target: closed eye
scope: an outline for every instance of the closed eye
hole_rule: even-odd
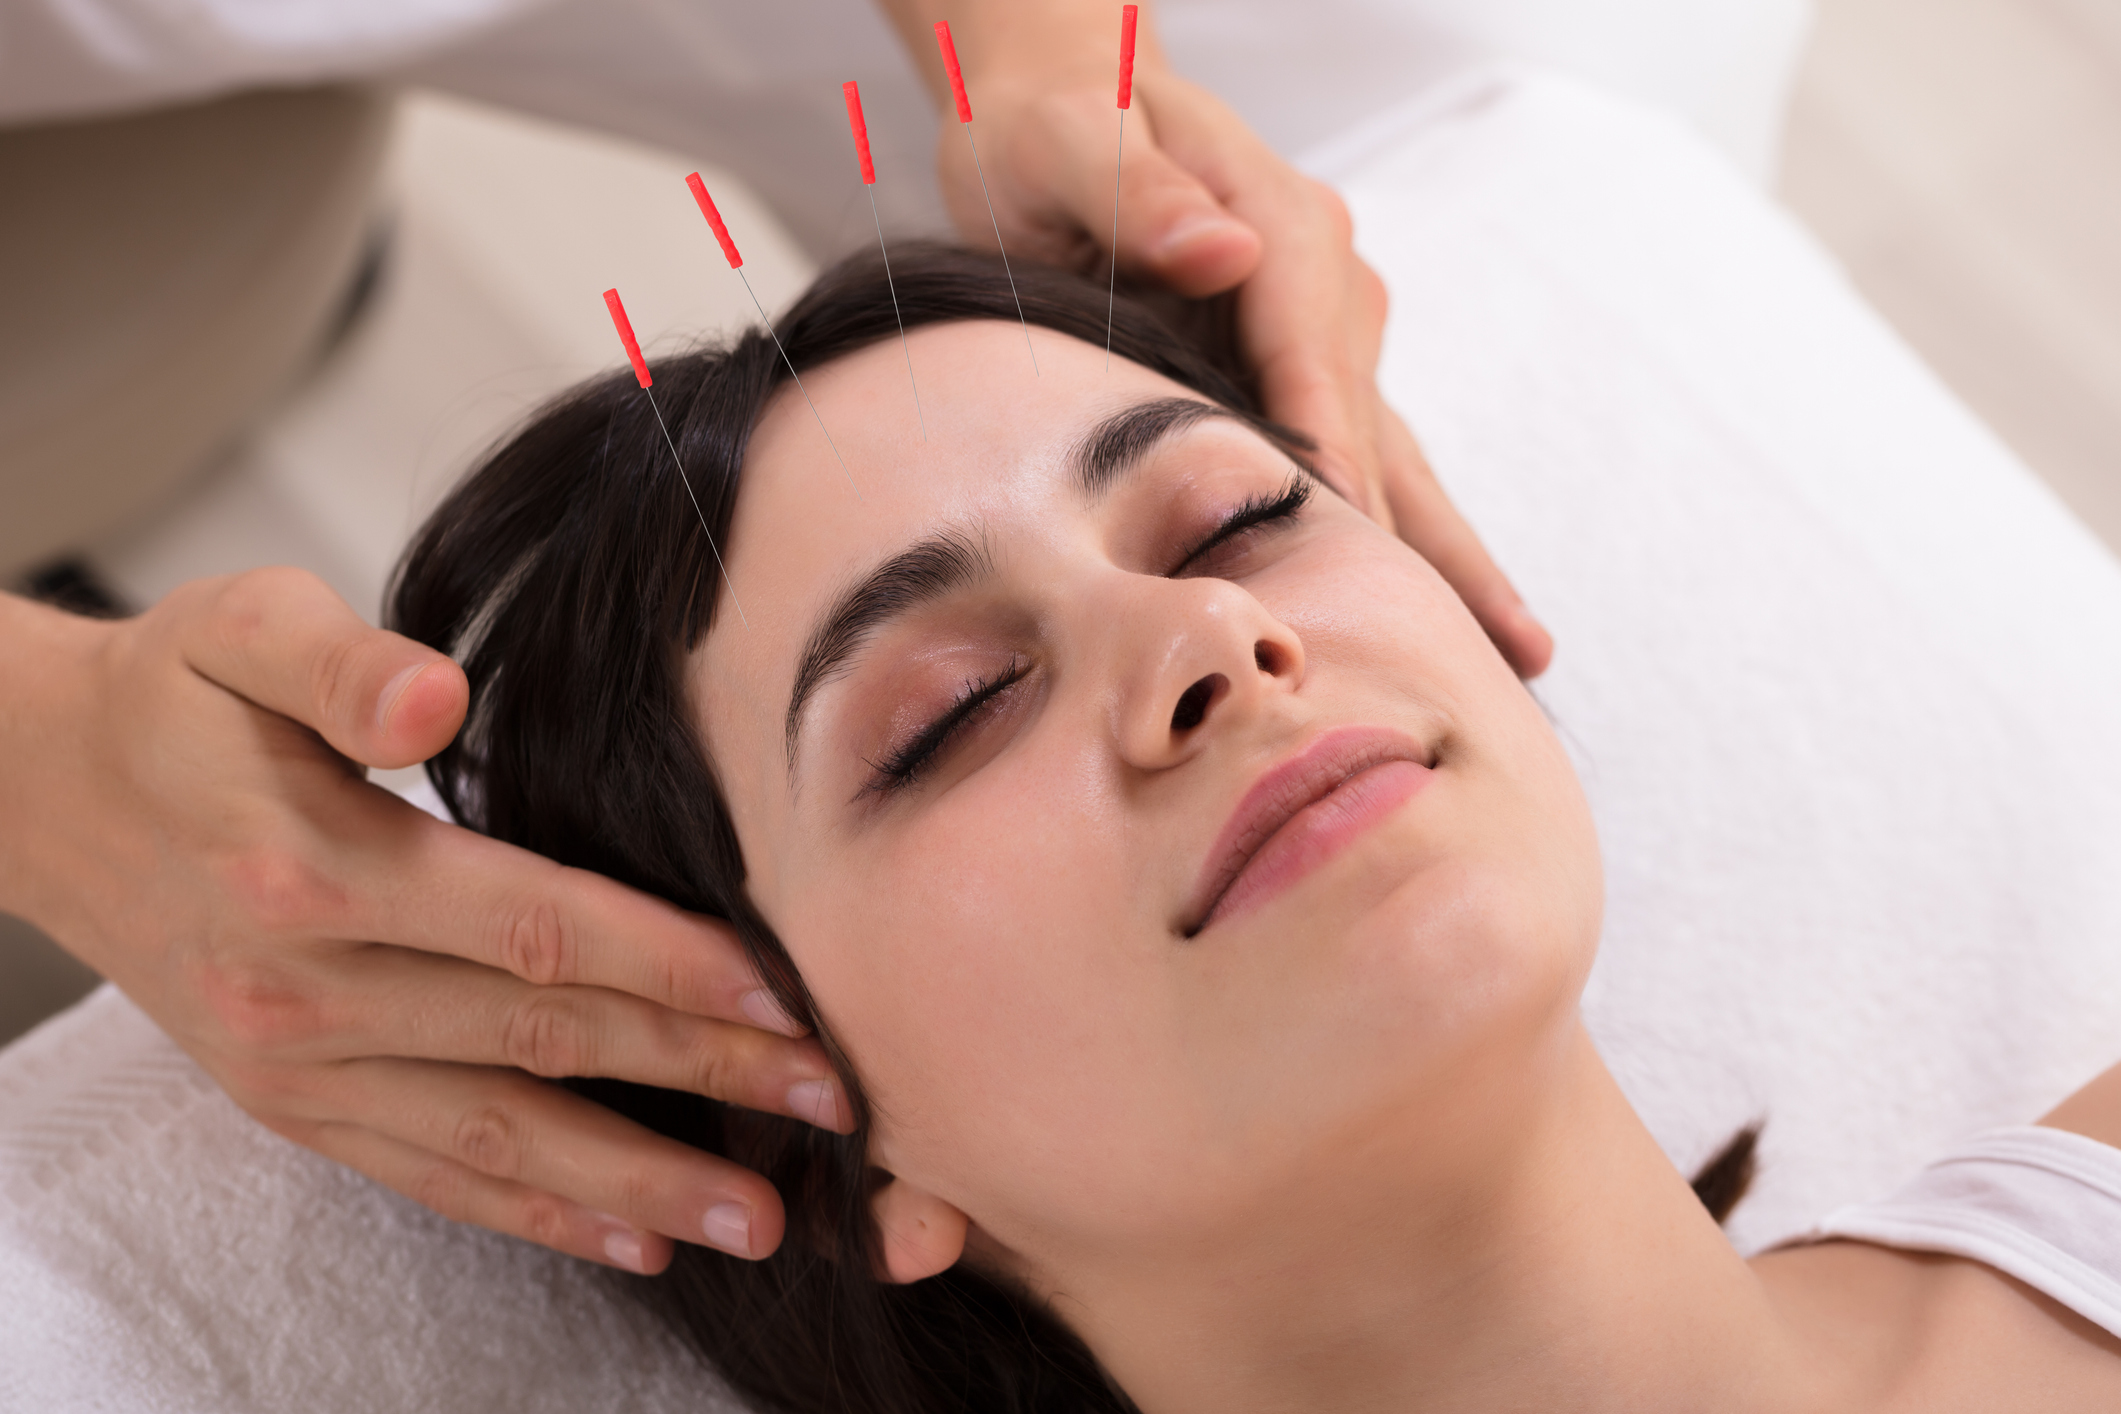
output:
[[[1004,692],[1022,679],[1030,671],[1027,661],[1013,657],[1007,668],[985,680],[966,684],[951,707],[880,762],[869,762],[872,774],[862,793],[886,796],[913,784],[949,743]]]
[[[889,796],[914,784],[961,733],[971,726],[1003,694],[1029,674],[1029,663],[1014,657],[1006,668],[985,680],[967,683],[949,708],[880,761],[867,762],[872,774],[861,790],[864,795]],[[1252,495],[1231,510],[1212,530],[1191,545],[1167,577],[1177,578],[1198,571],[1220,551],[1226,551],[1256,531],[1293,522],[1312,498],[1315,482],[1305,473],[1294,472],[1277,492]]]
[[[1202,561],[1257,529],[1294,520],[1312,497],[1314,486],[1312,479],[1301,472],[1293,472],[1279,493],[1256,494],[1234,508],[1215,528],[1190,548],[1168,576],[1177,579],[1197,569]]]

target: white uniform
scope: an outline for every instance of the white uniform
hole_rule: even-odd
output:
[[[838,85],[860,81],[880,166],[877,195],[888,219],[907,229],[939,226],[931,147],[936,119],[909,57],[869,0],[774,0],[769,4],[671,3],[667,0],[257,0],[7,0],[0,13],[0,122],[127,111],[246,87],[398,75],[662,144],[734,171],[755,186],[814,255],[832,254],[866,237]],[[1530,60],[1679,112],[1761,181],[1770,176],[1785,94],[1809,13],[1809,0],[1319,0],[1298,7],[1267,0],[1163,0],[1157,17],[1175,67],[1224,98],[1279,151],[1293,157],[1470,64],[1502,57]]]

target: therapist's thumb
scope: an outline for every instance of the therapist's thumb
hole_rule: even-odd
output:
[[[446,656],[403,636],[371,627],[322,581],[300,570],[280,568],[254,571],[188,587],[181,649],[193,669],[239,696],[312,728],[340,753],[363,765],[388,769],[418,764],[446,746],[461,726],[468,703],[468,685],[460,668]]]
[[[1257,268],[1264,244],[1253,228],[1233,215],[1202,183],[1145,135],[1131,143],[1118,167],[1118,242],[1121,267],[1133,274],[1148,276],[1190,297],[1203,297],[1238,285]]]

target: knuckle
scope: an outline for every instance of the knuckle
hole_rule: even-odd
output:
[[[508,1017],[503,1038],[503,1054],[508,1064],[540,1076],[552,1078],[578,1074],[584,1066],[587,1049],[585,1042],[586,1022],[575,1000],[561,993],[537,993],[520,1002]]]
[[[316,1034],[322,1011],[313,998],[272,969],[252,963],[211,965],[202,969],[198,987],[209,1014],[218,1026],[228,1047],[252,1057],[278,1052]],[[262,1077],[267,1068],[253,1067]]]
[[[517,908],[502,920],[498,950],[502,965],[520,979],[543,986],[562,984],[573,981],[576,956],[574,936],[561,907],[548,900],[539,900]]]
[[[311,862],[301,850],[280,842],[261,842],[238,850],[223,864],[223,885],[241,912],[258,928],[277,934],[309,932],[344,912],[349,899],[344,889],[325,871]]]
[[[736,1064],[727,1035],[711,1028],[703,1028],[701,1035],[692,1042],[685,1070],[688,1088],[698,1094],[727,1102],[738,1102],[741,1098],[734,1087],[740,1078],[735,1072],[741,1068]]]
[[[1366,308],[1374,318],[1381,319],[1389,309],[1389,290],[1381,276],[1366,262],[1357,260],[1355,264],[1359,289]]]
[[[527,1155],[528,1139],[521,1122],[504,1104],[489,1102],[473,1106],[460,1117],[451,1138],[450,1154],[476,1172],[512,1179],[522,1172]]]
[[[645,1167],[636,1164],[627,1166],[610,1175],[609,1212],[622,1217],[655,1213],[667,1205],[666,1195],[674,1185],[658,1181],[657,1176]]]
[[[514,1230],[516,1235],[543,1246],[562,1250],[572,1233],[571,1210],[566,1201],[548,1193],[531,1192],[520,1199],[515,1217]]]
[[[1344,198],[1330,186],[1313,180],[1310,188],[1312,204],[1324,219],[1337,242],[1344,244],[1352,240],[1353,228],[1352,214]]]
[[[297,597],[307,597],[322,587],[322,581],[308,571],[286,566],[251,569],[216,582],[210,612],[216,628],[232,646],[245,647],[259,636],[276,608]]]

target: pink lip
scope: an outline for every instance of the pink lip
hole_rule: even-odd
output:
[[[1196,921],[1183,930],[1189,938],[1214,922],[1260,905],[1330,859],[1422,788],[1432,776],[1425,751],[1402,733],[1369,727],[1347,727],[1329,731],[1260,777],[1243,797],[1211,849],[1185,916]]]

